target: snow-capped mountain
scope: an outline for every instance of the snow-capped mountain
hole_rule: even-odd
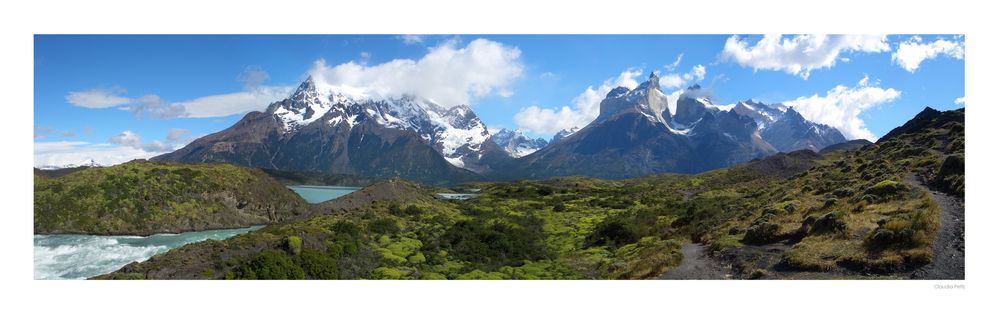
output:
[[[273,113],[281,119],[285,134],[318,121],[331,125],[345,125],[348,129],[352,128],[362,119],[369,119],[384,127],[416,132],[425,141],[444,156],[447,161],[455,166],[479,172],[488,170],[488,165],[484,165],[482,161],[487,149],[484,145],[490,137],[486,127],[468,105],[460,105],[448,108],[429,99],[410,96],[392,97],[384,97],[345,87],[326,89],[318,89],[310,77],[298,89],[291,97],[291,102],[281,104],[273,108]]]
[[[830,145],[845,142],[846,138],[835,128],[827,125],[813,122],[807,120],[792,108],[781,104],[765,104],[748,100],[737,103],[732,110],[739,114],[753,118],[756,122],[762,138],[780,151],[787,152],[803,149],[808,149],[817,152]]]
[[[548,145],[548,141],[540,138],[536,139],[533,139],[524,134],[523,129],[509,130],[504,128],[492,136],[492,140],[502,148],[506,153],[515,158],[519,158],[532,153]]]
[[[577,127],[573,127],[570,129],[563,129],[555,134],[550,142],[551,143],[555,143],[553,142],[559,141],[577,132],[581,128]]]
[[[511,177],[545,178],[553,176],[582,175],[606,178],[625,178],[665,172],[694,173],[725,167],[781,151],[803,148],[820,149],[826,145],[844,141],[835,129],[807,121],[791,109],[780,106],[757,106],[747,103],[742,106],[715,106],[698,85],[690,86],[678,97],[675,115],[667,109],[667,96],[661,91],[657,75],[653,73],[646,82],[633,89],[619,87],[611,90],[601,102],[599,116],[588,125],[569,136],[557,136],[548,146],[520,159],[515,167],[502,173]],[[812,130],[809,134],[800,130]]]
[[[105,167],[111,164],[103,164],[98,162],[91,158],[91,159],[77,163],[72,163],[53,165],[54,164],[46,165],[40,165],[35,168],[43,170],[53,170],[74,168],[85,167]]]
[[[409,96],[387,97],[354,88],[324,86],[318,87],[310,77],[287,99],[273,103],[263,112],[251,112],[230,128],[201,138],[174,152],[159,156],[153,159],[187,162],[224,162],[257,167],[301,171],[315,171],[376,176],[397,176],[427,182],[474,177],[474,173],[463,173],[460,168],[481,172],[489,171],[491,163],[510,158],[490,138],[485,126],[470,108],[464,105],[446,107],[428,99]]]

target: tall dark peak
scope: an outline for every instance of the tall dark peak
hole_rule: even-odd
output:
[[[942,112],[929,107],[927,107],[911,119],[901,126],[895,128],[889,132],[884,136],[877,140],[878,144],[895,137],[900,136],[905,134],[923,132],[929,128],[940,128],[949,122],[956,121],[964,125],[964,108]]]
[[[631,90],[626,87],[620,86],[615,88],[608,92],[608,94],[604,97],[609,98],[617,98],[629,92]]]

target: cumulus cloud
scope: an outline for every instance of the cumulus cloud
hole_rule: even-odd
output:
[[[269,104],[286,98],[294,91],[295,87],[291,86],[260,86],[255,88],[239,92],[224,94],[206,96],[186,101],[182,101],[174,104],[184,108],[184,117],[196,118],[217,117],[222,117],[237,114],[241,114],[252,111],[263,111]]]
[[[132,101],[128,98],[120,95],[126,92],[123,88],[103,89],[98,89],[70,92],[65,98],[67,102],[73,105],[86,108],[108,108],[126,104]]]
[[[701,81],[705,78],[706,72],[706,68],[702,65],[698,64],[692,68],[689,72],[680,74],[674,73],[664,75],[660,77],[660,87],[670,89],[684,87],[688,84]]]
[[[523,109],[514,116],[514,120],[518,127],[526,129],[539,134],[552,134],[564,129],[570,129],[574,127],[583,127],[599,115],[599,105],[609,91],[619,86],[630,88],[636,88],[640,83],[635,79],[641,76],[642,71],[637,69],[630,69],[619,74],[616,78],[609,79],[597,88],[590,86],[580,94],[573,99],[571,106],[564,106],[558,109],[542,108],[534,105]]]
[[[88,164],[92,161],[100,165],[113,165],[136,159],[147,159],[160,153],[152,152],[128,146],[108,144],[96,144],[80,141],[60,141],[56,142],[34,142],[34,167],[61,167],[69,165],[77,165]]]
[[[881,88],[876,81],[872,83],[866,75],[857,85],[850,87],[839,85],[831,89],[823,96],[815,95],[782,102],[786,105],[792,107],[808,120],[832,126],[838,129],[847,139],[867,139],[875,142],[877,138],[866,126],[860,114],[867,110],[895,100],[901,97],[902,92],[891,88]]]
[[[326,89],[362,89],[366,92],[389,96],[406,94],[429,98],[445,106],[453,106],[470,103],[472,99],[494,94],[504,97],[513,95],[507,86],[523,72],[519,49],[484,39],[476,39],[464,47],[459,47],[457,41],[451,40],[429,49],[428,53],[418,60],[406,59],[396,59],[388,62],[370,66],[352,61],[334,66],[328,65],[325,60],[317,60],[309,72],[318,87]]]
[[[727,39],[721,56],[721,60],[734,62],[744,67],[750,67],[756,70],[768,70],[781,71],[807,79],[812,70],[833,67],[842,53],[853,52],[865,52],[872,53],[889,51],[890,47],[885,35],[800,35],[787,38],[781,35],[766,35],[754,45],[736,35]]]
[[[964,105],[965,103],[965,97],[963,96],[961,97],[959,97],[954,100],[954,104]]]
[[[129,147],[151,153],[160,153],[174,150],[174,147],[158,140],[156,140],[146,143],[144,143],[138,135],[130,130],[126,130],[121,133],[110,138],[108,142],[112,144]]]
[[[899,44],[898,49],[892,55],[892,61],[907,71],[911,72],[915,72],[923,61],[933,59],[939,56],[943,56],[958,59],[963,59],[965,48],[963,41],[939,39],[930,43],[923,43],[922,37],[914,36],[908,40]]]

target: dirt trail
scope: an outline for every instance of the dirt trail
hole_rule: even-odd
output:
[[[708,250],[701,244],[695,243],[686,243],[681,248],[683,255],[683,259],[680,265],[668,271],[659,277],[659,279],[705,279],[709,280],[728,279],[731,277],[730,270],[725,267],[707,255]]]
[[[906,178],[906,183],[917,186],[929,191],[941,210],[940,225],[933,246],[933,259],[931,263],[915,271],[911,277],[915,279],[965,279],[965,273],[964,247],[965,208],[964,199],[945,193],[925,184],[914,175],[910,174]]]

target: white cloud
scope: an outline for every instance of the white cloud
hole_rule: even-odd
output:
[[[168,129],[168,134],[166,138],[167,143],[180,143],[188,141],[190,138],[191,131],[187,129],[175,128]]]
[[[408,94],[429,98],[445,106],[453,106],[470,103],[472,99],[494,94],[506,97],[513,94],[507,86],[523,72],[519,49],[484,39],[476,39],[464,47],[458,47],[457,41],[451,40],[429,49],[428,53],[419,60],[398,59],[372,66],[350,62],[329,67],[324,60],[316,61],[310,73],[319,88],[362,88],[367,92],[383,95],[395,95]]]
[[[114,89],[94,89],[82,91],[71,92],[65,97],[67,102],[73,105],[86,108],[106,108],[113,107],[129,103],[130,99],[119,95],[126,92],[120,88],[116,88]]]
[[[631,69],[621,73],[615,78],[607,80],[600,86],[596,88],[590,86],[572,100],[572,107],[564,106],[558,109],[542,108],[534,105],[523,109],[514,116],[514,120],[518,127],[540,134],[552,134],[564,129],[570,129],[574,127],[583,127],[599,115],[599,105],[609,91],[619,86],[623,86],[631,89],[637,87],[640,83],[635,79],[641,76],[642,71],[637,69]]]
[[[781,71],[807,79],[812,70],[833,67],[843,52],[885,52],[891,50],[885,35],[800,35],[786,38],[781,35],[765,35],[762,39],[752,46],[737,36],[733,36],[727,39],[721,56],[721,60],[732,61],[744,67],[750,67],[756,70],[768,70]]]
[[[137,148],[141,148],[142,145],[140,137],[132,131],[126,130],[119,134],[110,138],[109,141],[110,143]]]
[[[814,95],[783,102],[786,105],[792,107],[808,120],[832,126],[838,129],[847,139],[857,139],[861,138],[873,141],[877,139],[874,135],[866,126],[864,121],[860,118],[860,114],[867,110],[895,100],[901,96],[901,92],[892,88],[880,88],[877,83],[872,83],[866,75],[855,87],[848,87],[839,85],[826,92],[825,96]]]
[[[963,59],[964,55],[964,42],[939,39],[931,43],[922,44],[922,38],[918,36],[913,36],[908,40],[899,44],[898,49],[892,55],[892,60],[906,71],[915,72],[923,61],[933,59],[939,56],[945,56],[957,59]]]
[[[664,75],[660,77],[660,87],[670,89],[684,87],[688,84],[701,81],[705,78],[706,72],[706,68],[702,65],[698,64],[692,68],[689,72],[681,74],[673,73]]]
[[[964,105],[965,103],[965,97],[963,96],[958,98],[957,97],[954,101],[954,104]]]
[[[264,82],[269,79],[269,75],[259,67],[249,66],[235,79],[244,84],[244,90],[239,92],[205,96],[186,101],[170,102],[153,93],[136,98],[130,98],[119,95],[125,91],[119,88],[115,90],[95,89],[85,91],[71,92],[66,96],[67,102],[81,107],[92,108],[109,108],[114,107],[132,112],[136,117],[142,118],[147,117],[164,119],[186,117],[193,118],[222,117],[254,111],[262,111],[271,103],[287,98],[295,88],[291,86],[264,86]]]
[[[252,111],[262,111],[271,103],[287,98],[295,89],[291,86],[261,86],[252,89],[234,93],[222,94],[201,97],[191,100],[173,103],[184,108],[184,117],[196,118],[217,117],[222,117],[237,114],[241,114]]]
[[[668,71],[673,71],[678,67],[681,62],[684,55],[683,53],[680,53],[677,57],[673,63],[664,66],[664,68]]]
[[[175,148],[170,145],[166,144],[161,141],[155,140],[148,143],[144,143],[139,136],[130,130],[126,130],[119,134],[110,138],[109,143],[133,148],[152,153],[160,153],[174,150]]]
[[[122,108],[129,111],[135,116],[140,118],[147,117],[166,119],[172,118],[183,117],[187,115],[185,108],[181,104],[167,102],[156,95],[150,94],[131,100],[129,105]]]
[[[101,165],[113,165],[136,159],[146,159],[160,154],[128,146],[105,144],[95,144],[79,141],[62,141],[58,142],[34,142],[34,167],[59,167],[69,165],[89,164],[91,160]]]
[[[424,36],[422,35],[415,35],[409,34],[411,35],[404,35],[398,36],[398,38],[408,45],[420,44],[424,42]]]

